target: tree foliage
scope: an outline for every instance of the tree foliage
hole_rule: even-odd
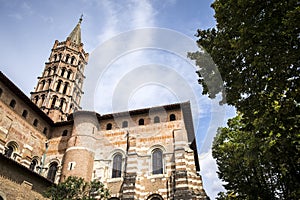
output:
[[[65,181],[53,186],[48,188],[49,189],[45,192],[44,196],[50,198],[53,200],[89,200],[102,199],[106,199],[110,196],[109,192],[100,181],[95,181],[87,182],[82,178],[75,177],[73,176],[69,176]]]
[[[229,129],[220,129],[214,143],[223,145],[223,149],[214,144],[214,154],[218,161],[220,172],[220,177],[227,182],[227,189],[246,195],[248,199],[256,199],[248,192],[250,188],[258,193],[261,189],[266,195],[273,195],[272,198],[259,197],[263,199],[296,199],[297,195],[300,196],[300,163],[299,150],[300,132],[299,128],[300,114],[300,62],[299,58],[300,54],[299,48],[300,36],[300,5],[298,0],[283,1],[279,0],[216,0],[212,5],[215,11],[215,16],[217,23],[217,29],[197,30],[198,45],[208,52],[218,67],[218,71],[223,79],[222,85],[210,90],[208,85],[215,81],[214,74],[211,69],[206,67],[201,60],[204,55],[203,51],[189,53],[189,57],[195,60],[199,68],[199,82],[203,87],[203,92],[213,98],[219,93],[223,94],[223,102],[235,106],[237,110],[243,116],[237,121],[241,124],[229,122]],[[246,149],[242,149],[239,142],[240,138],[244,143],[248,140],[253,141],[246,147],[252,151],[256,159],[248,165],[249,160],[245,159],[245,153]],[[236,137],[230,144],[221,143],[227,140],[226,133]],[[247,176],[249,183],[236,180],[239,176],[243,177],[244,172]],[[223,158],[224,155],[231,156],[230,162]],[[252,178],[256,173],[258,178]]]

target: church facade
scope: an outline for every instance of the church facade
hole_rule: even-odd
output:
[[[111,199],[171,200],[176,199],[208,199],[199,173],[200,169],[190,104],[187,102],[142,109],[102,115],[95,112],[82,110],[80,106],[80,99],[83,94],[82,87],[85,78],[84,71],[87,65],[89,54],[84,51],[81,39],[81,19],[64,42],[55,41],[49,58],[34,90],[29,98],[2,73],[0,75],[0,151],[3,166],[16,164],[19,168],[15,171],[23,171],[30,175],[20,177],[13,170],[6,175],[1,172],[0,182],[14,182],[16,188],[26,186],[32,190],[33,199],[37,199],[46,186],[63,181],[69,176],[76,176],[81,177],[88,181],[97,179],[104,183],[111,193]],[[0,199],[15,199],[19,190],[8,190],[4,184],[0,184]],[[12,167],[8,167],[4,170],[13,169]],[[5,168],[0,168],[2,172]]]

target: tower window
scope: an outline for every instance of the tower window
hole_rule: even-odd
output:
[[[154,151],[153,149],[152,156],[152,174],[162,174],[163,172],[163,157],[162,159],[163,154],[161,149],[155,149]]]
[[[71,64],[73,64],[75,60],[75,57],[73,55],[71,59]]]
[[[160,119],[157,115],[155,118],[154,116],[154,123],[160,123]]]
[[[116,178],[121,177],[122,163],[122,155],[120,154],[116,154],[113,158],[113,165],[112,174],[112,178]]]
[[[58,60],[57,59],[57,54],[55,54],[54,57],[54,61]]]
[[[52,181],[53,183],[55,180],[55,178],[58,167],[58,164],[56,162],[52,162],[54,163],[51,163],[48,171],[47,178],[48,179]]]
[[[68,83],[65,83],[63,91],[63,94],[67,94],[66,93],[68,87]]]
[[[12,99],[9,105],[10,107],[15,108],[16,104],[16,102],[13,98],[13,101]]]
[[[128,127],[128,121],[123,121],[122,124],[122,128],[124,128]]]
[[[57,97],[55,95],[52,100],[51,107],[52,108],[54,108],[56,103]]]
[[[67,62],[68,63],[70,56],[68,53],[66,56],[65,62]]]
[[[176,118],[175,114],[171,114],[170,117],[170,121],[175,121],[176,119]]]
[[[33,123],[33,124],[36,128],[38,125],[38,120],[36,118]]]
[[[60,87],[62,82],[63,81],[59,80],[56,88],[56,92],[59,92]]]
[[[62,134],[62,136],[67,136],[68,134],[68,130],[64,130]]]
[[[46,136],[48,129],[45,127],[43,130],[43,134],[45,134]]]
[[[110,123],[109,122],[106,126],[106,130],[111,130],[112,128],[112,124]]]
[[[58,58],[59,58],[60,61],[62,57],[62,53],[60,53]]]
[[[140,125],[144,125],[144,119],[139,119],[138,124]]]
[[[65,69],[64,67],[61,71],[61,76],[64,76],[65,70]]]
[[[28,115],[28,111],[27,110],[23,110],[22,117],[24,117],[26,119]]]
[[[71,69],[70,71],[69,69],[67,76],[68,80],[69,79],[72,73]]]

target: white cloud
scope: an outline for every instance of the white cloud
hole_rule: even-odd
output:
[[[206,191],[206,192],[211,199],[215,199],[215,198],[219,192],[224,191],[225,191],[224,187],[221,185],[224,184],[218,177],[217,172],[216,174],[217,168],[215,159],[213,159],[212,155],[212,151],[210,150],[209,152],[203,153],[199,155],[200,166],[201,170],[200,173],[202,176],[204,188]]]

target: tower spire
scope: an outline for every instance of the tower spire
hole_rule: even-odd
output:
[[[81,18],[83,18],[83,14],[82,14],[77,24],[70,34],[69,33],[68,39],[69,37],[71,41],[78,45],[82,44],[81,43],[81,28],[80,26],[83,19]]]

